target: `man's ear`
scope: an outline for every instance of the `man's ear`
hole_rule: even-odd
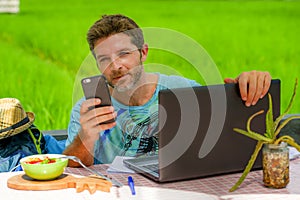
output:
[[[141,50],[140,49],[141,55],[141,60],[143,63],[146,59],[148,55],[148,45],[147,44],[143,44],[143,46]]]

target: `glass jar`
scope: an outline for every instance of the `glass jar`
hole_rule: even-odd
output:
[[[265,144],[263,150],[263,181],[265,186],[275,188],[284,188],[289,182],[289,150],[287,146],[287,144],[282,142],[283,143],[277,144],[279,145],[273,144]]]

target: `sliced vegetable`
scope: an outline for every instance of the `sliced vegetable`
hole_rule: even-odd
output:
[[[29,159],[25,161],[25,163],[30,164],[49,164],[57,162],[60,159],[58,158],[50,158],[48,156],[41,158],[37,157],[29,158]]]

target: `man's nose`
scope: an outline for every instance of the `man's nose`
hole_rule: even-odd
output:
[[[122,67],[122,63],[120,58],[118,57],[114,57],[116,58],[112,58],[112,60],[110,64],[110,66],[111,70],[116,69],[118,69]]]

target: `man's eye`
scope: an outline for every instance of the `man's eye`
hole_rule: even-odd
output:
[[[119,53],[119,57],[126,56],[130,54],[130,52],[126,51],[121,52]]]
[[[110,59],[106,58],[101,58],[99,61],[99,63],[104,63],[108,61]]]

